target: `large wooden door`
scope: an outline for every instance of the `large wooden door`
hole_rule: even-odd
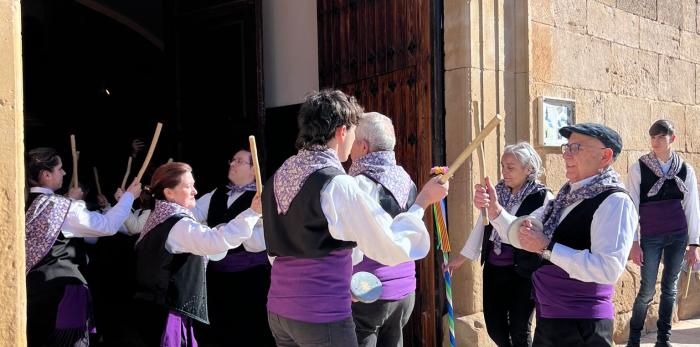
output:
[[[430,2],[425,0],[318,0],[319,75],[321,87],[335,87],[355,96],[366,110],[383,113],[392,119],[397,133],[397,160],[407,171],[419,186],[428,179],[431,163],[431,93]],[[436,310],[434,256],[432,252],[417,264],[418,288],[416,294],[416,303],[411,320],[404,332],[405,346],[436,346],[439,315]]]

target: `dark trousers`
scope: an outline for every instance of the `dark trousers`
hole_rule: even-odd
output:
[[[195,322],[195,333],[200,347],[247,346],[253,346],[260,347],[275,346],[275,342],[268,324],[266,303],[270,284],[270,267],[267,263],[243,271],[235,272],[223,272],[207,271],[207,297],[210,326]]]
[[[357,347],[358,345],[355,329],[352,316],[342,320],[328,323],[311,323],[285,318],[268,311],[268,319],[269,325],[278,347]]]
[[[385,300],[378,300],[372,303],[365,303],[357,302],[352,304],[353,317],[358,341],[360,347],[399,347],[403,346],[403,334],[402,329],[407,323],[411,315],[415,301],[415,293],[412,293],[408,296],[400,300],[391,301]]]
[[[614,346],[612,339],[613,325],[613,320],[605,319],[555,319],[543,318],[537,317],[536,330],[532,347],[591,347]]]
[[[64,285],[47,284],[44,288],[35,288],[28,286],[27,291],[28,296],[27,301],[27,346],[34,347],[44,346],[49,343],[50,338],[54,331],[56,326],[57,310],[64,293]]]
[[[521,346],[526,347],[530,345],[531,319],[534,308],[534,302],[532,298],[532,288],[531,279],[523,277],[515,273],[513,266],[495,266],[485,262],[483,273],[483,309],[487,331],[491,339],[500,347]]]

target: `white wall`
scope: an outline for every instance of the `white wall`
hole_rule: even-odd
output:
[[[316,0],[262,0],[263,20],[264,79],[265,85],[265,107],[275,107],[301,103],[308,92],[319,88],[318,73],[318,48]]]

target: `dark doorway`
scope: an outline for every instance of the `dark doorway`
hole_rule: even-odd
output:
[[[164,124],[152,164],[159,165],[171,158],[192,164],[200,192],[207,192],[226,179],[227,161],[238,147],[247,145],[247,135],[256,134],[259,146],[265,146],[262,74],[260,1],[187,1],[137,0],[123,1],[101,0],[28,0],[22,2],[25,109],[25,145],[27,149],[42,146],[56,147],[60,152],[66,164],[70,168],[69,134],[75,134],[80,155],[79,180],[93,185],[92,166],[99,168],[101,186],[109,198],[120,183],[125,171],[132,139],[138,138],[149,144],[157,121]],[[132,169],[133,175],[139,169],[141,162],[137,160]]]

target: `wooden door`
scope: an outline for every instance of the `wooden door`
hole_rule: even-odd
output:
[[[397,135],[396,153],[398,163],[404,167],[419,187],[427,180],[432,162],[431,133],[431,43],[430,2],[421,0],[318,0],[319,79],[321,87],[335,87],[355,96],[367,111],[375,111],[385,114],[393,120]],[[435,272],[434,251],[417,263],[418,288],[416,294],[416,303],[411,320],[404,331],[404,346],[436,346],[438,339],[437,333],[440,319],[436,305]]]

